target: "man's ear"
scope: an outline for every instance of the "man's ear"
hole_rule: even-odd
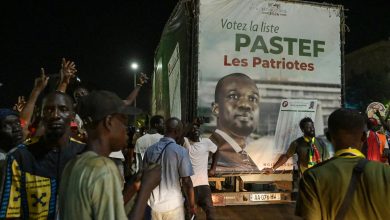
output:
[[[103,126],[108,130],[112,129],[111,128],[112,119],[112,115],[110,115],[106,116],[103,120],[104,121]]]
[[[212,112],[214,116],[218,117],[219,113],[219,107],[217,103],[213,102],[211,108],[212,106]]]

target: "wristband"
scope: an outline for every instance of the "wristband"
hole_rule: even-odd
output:
[[[136,86],[142,87],[142,84],[136,84]]]

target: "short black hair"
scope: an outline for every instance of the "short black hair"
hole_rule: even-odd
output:
[[[365,127],[366,123],[366,120],[364,116],[356,110],[343,108],[340,108],[331,113],[331,114],[328,119],[328,128],[330,133],[333,134],[337,133],[340,130],[348,131],[352,133],[357,132],[363,131]]]
[[[228,78],[234,77],[245,78],[249,79],[249,80],[253,81],[248,75],[241,73],[232,73],[230,74],[225,76],[219,79],[216,86],[215,91],[215,99],[213,100],[218,101],[218,97],[220,92],[219,92],[221,89],[225,80]]]
[[[156,124],[157,124],[162,120],[164,120],[164,117],[160,115],[155,115],[151,117],[150,122],[150,124],[149,122],[151,128],[154,128]]]
[[[310,123],[314,123],[312,119],[310,117],[306,117],[300,120],[302,121],[299,122],[299,126],[302,130],[304,127],[305,123],[312,122]]]

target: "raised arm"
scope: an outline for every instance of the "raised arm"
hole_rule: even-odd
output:
[[[41,75],[37,78],[35,79],[34,86],[29,98],[20,112],[20,117],[25,123],[23,129],[23,134],[24,138],[26,138],[28,134],[28,126],[30,125],[32,116],[33,114],[35,105],[38,98],[41,93],[45,88],[47,85],[49,78],[49,77],[45,75],[45,73],[44,68],[41,68]]]
[[[76,67],[73,61],[66,61],[65,57],[64,59],[63,57],[62,60],[60,72],[60,82],[57,88],[57,92],[58,91],[65,93],[68,86],[70,82],[70,79],[74,78],[77,71]]]
[[[144,85],[142,84],[148,83],[146,82],[150,79],[145,75],[147,74],[141,73],[135,88],[133,90],[124,101],[125,105],[131,105],[134,101],[138,95],[139,92],[141,87]]]

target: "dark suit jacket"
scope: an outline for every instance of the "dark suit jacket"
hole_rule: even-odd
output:
[[[224,174],[231,173],[258,173],[260,172],[258,168],[251,158],[250,158],[248,154],[244,153],[237,153],[234,149],[222,136],[215,132],[210,136],[210,140],[218,146],[218,157],[216,171],[218,173]]]

